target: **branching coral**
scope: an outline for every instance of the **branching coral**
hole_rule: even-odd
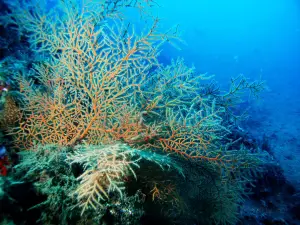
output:
[[[129,173],[135,176],[134,167],[139,167],[138,163],[141,158],[131,159],[133,152],[123,145],[117,144],[116,145],[106,146],[77,146],[77,150],[73,155],[69,157],[71,164],[76,163],[84,164],[83,165],[85,172],[78,177],[81,183],[76,192],[79,201],[82,208],[82,214],[91,205],[95,210],[100,203],[101,207],[101,201],[109,199],[109,194],[112,192],[117,192],[121,198],[123,197],[124,181],[123,183],[124,177],[131,175]]]
[[[73,192],[76,188],[77,182],[72,170],[66,162],[68,148],[62,147],[64,148],[54,145],[46,145],[44,146],[34,146],[31,150],[20,152],[20,158],[21,162],[14,167],[14,173],[15,179],[21,180],[23,182],[31,182],[33,183],[37,193],[41,196],[47,196],[44,200],[37,205],[32,205],[33,203],[28,204],[34,208],[42,208],[44,209],[40,219],[43,224],[49,223],[53,219],[59,219],[62,223],[66,224],[66,222],[71,216],[74,211],[73,209],[75,204],[77,203],[75,199],[70,196],[70,192]]]
[[[172,167],[182,174],[179,166],[168,158],[161,155],[150,154],[146,154],[141,151],[133,149],[126,145],[118,143],[120,144],[101,146],[90,146],[86,145],[76,146],[74,153],[70,154],[67,160],[71,165],[75,163],[81,164],[85,171],[77,178],[81,182],[74,194],[76,195],[83,213],[90,207],[97,209],[97,207],[103,207],[103,203],[108,201],[112,193],[118,194],[120,198],[123,198],[124,187],[124,181],[126,177],[133,176],[137,180],[136,173],[133,171],[137,168],[140,168],[139,164],[142,159],[145,160],[156,163],[163,169]]]
[[[25,148],[29,148],[34,140],[43,144],[56,143],[62,145],[73,145],[84,139],[91,144],[110,142],[119,138],[125,134],[118,135],[114,129],[116,121],[128,103],[136,104],[136,97],[141,94],[140,88],[151,68],[158,65],[157,58],[159,46],[170,38],[167,33],[163,34],[157,33],[157,26],[158,20],[154,20],[154,24],[145,34],[137,35],[126,26],[116,19],[109,22],[115,25],[108,25],[108,21],[101,20],[95,24],[95,16],[91,16],[89,11],[78,14],[76,8],[72,11],[65,7],[65,13],[69,16],[63,20],[58,19],[57,15],[45,14],[45,16],[32,17],[30,13],[23,19],[24,26],[32,32],[34,27],[35,32],[30,35],[32,44],[41,45],[36,51],[49,54],[51,60],[40,65],[35,65],[35,78],[39,80],[40,86],[36,87],[33,82],[21,76],[19,80],[24,108],[20,127],[15,131],[18,135],[17,144],[25,144]],[[51,27],[51,32],[47,29],[38,29],[38,26]],[[146,128],[135,128],[138,133]],[[97,143],[93,143],[96,138],[88,138],[97,135]],[[43,20],[49,16],[53,19]]]

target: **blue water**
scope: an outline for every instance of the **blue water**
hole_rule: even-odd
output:
[[[242,0],[244,1],[234,0],[225,1],[219,0],[205,0],[197,1],[189,0],[183,1],[176,0],[172,1],[156,1],[163,6],[158,9],[158,16],[163,18],[163,23],[170,26],[178,23],[183,31],[183,39],[189,44],[180,52],[170,50],[162,52],[162,56],[168,59],[179,55],[184,57],[188,63],[193,63],[199,71],[212,73],[217,75],[219,79],[231,77],[237,74],[242,73],[253,78],[257,77],[262,70],[264,80],[265,78],[268,82],[270,87],[276,89],[282,89],[278,85],[294,79],[295,89],[299,88],[300,82],[296,80],[300,74],[300,1],[286,0],[277,0],[273,1],[269,0]],[[289,91],[284,89],[280,91]]]
[[[299,188],[300,186],[300,143],[298,139],[300,135],[300,24],[300,2],[295,0],[230,0],[226,1],[218,0],[203,0],[199,1],[187,0],[183,2],[179,0],[172,1],[155,1],[162,6],[157,9],[157,15],[163,19],[164,27],[169,27],[177,23],[182,31],[182,38],[188,43],[179,51],[167,45],[161,55],[161,61],[168,63],[171,58],[182,56],[189,65],[195,65],[199,73],[215,74],[220,86],[224,88],[228,87],[230,77],[234,77],[241,73],[252,79],[257,79],[261,76],[263,80],[267,81],[268,90],[262,96],[257,108],[253,109],[251,117],[253,120],[248,121],[249,131],[259,139],[264,135],[271,137],[271,143],[276,158],[280,163],[288,179]],[[285,160],[292,156],[293,160]],[[254,125],[250,123],[257,123],[261,126]]]

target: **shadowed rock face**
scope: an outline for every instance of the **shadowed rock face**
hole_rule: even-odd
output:
[[[241,224],[252,224],[254,221],[256,225],[258,223],[267,224],[299,224],[299,211],[300,197],[296,190],[286,179],[282,170],[279,166],[273,165],[268,167],[263,175],[255,182],[255,186],[252,191],[254,192],[241,208],[241,216],[242,220]]]

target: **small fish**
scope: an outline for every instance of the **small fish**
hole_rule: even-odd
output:
[[[8,156],[6,154],[6,149],[4,145],[0,145],[0,176],[6,176],[7,174],[7,170],[6,165],[9,165],[10,164],[8,160]]]
[[[240,62],[239,61],[239,56],[237,55],[236,54],[233,58],[236,63]]]
[[[4,145],[0,145],[0,158],[4,157],[6,154],[6,149]]]
[[[9,91],[10,87],[10,82],[6,81],[8,82],[2,83],[0,85],[0,92],[4,91],[5,92]]]

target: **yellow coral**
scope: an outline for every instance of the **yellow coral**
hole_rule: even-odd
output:
[[[62,22],[58,21],[51,31],[36,29],[37,38],[32,40],[33,44],[44,43],[37,51],[50,52],[51,62],[35,66],[36,77],[42,85],[38,87],[23,77],[19,77],[20,87],[24,102],[24,116],[21,121],[19,128],[15,130],[17,146],[23,145],[27,149],[35,142],[46,144],[54,143],[66,146],[71,146],[79,142],[84,141],[91,144],[106,143],[121,139],[129,142],[141,133],[146,133],[151,129],[139,123],[140,113],[134,109],[138,103],[137,96],[141,94],[140,88],[145,81],[151,67],[158,65],[157,57],[158,53],[158,48],[167,38],[167,34],[158,34],[157,29],[157,18],[147,33],[140,36],[116,19],[112,27],[103,22],[100,27],[94,21],[95,17],[90,17],[88,13],[83,12],[80,16],[73,11],[66,11],[69,17]],[[40,17],[36,18],[35,23],[31,23],[32,18],[28,14],[28,28],[42,24],[52,26],[52,21],[47,22]],[[129,116],[123,121],[125,115]],[[60,52],[59,57],[55,52]],[[58,29],[62,26],[66,29]]]
[[[13,98],[11,96],[7,95],[8,96],[5,96],[4,108],[1,112],[0,117],[0,124],[3,129],[7,129],[12,126],[17,122],[20,115],[20,110]]]

